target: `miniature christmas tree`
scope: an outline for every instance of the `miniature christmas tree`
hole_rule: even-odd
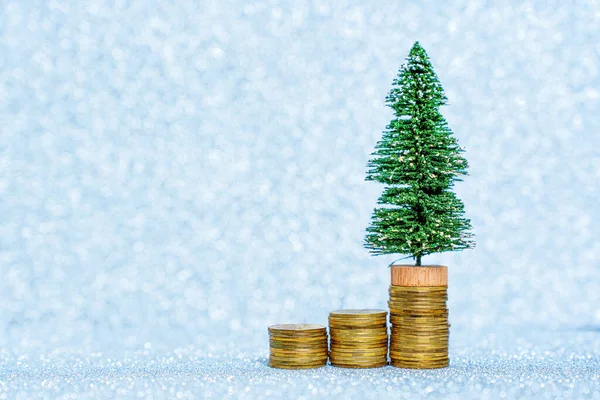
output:
[[[372,155],[366,180],[372,180],[384,183],[386,187],[377,204],[388,206],[375,209],[365,240],[365,246],[375,255],[399,253],[416,259],[416,265],[420,267],[422,256],[433,253],[462,250],[475,247],[469,219],[464,218],[464,205],[452,191],[455,181],[461,181],[460,176],[467,175],[468,162],[460,155],[465,151],[460,148],[439,109],[443,105],[447,104],[447,98],[424,49],[416,42],[412,48],[405,64],[401,67],[386,100],[386,104],[394,110],[395,117],[386,128]]]

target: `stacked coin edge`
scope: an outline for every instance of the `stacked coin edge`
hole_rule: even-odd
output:
[[[306,324],[282,324],[268,327],[270,348],[269,366],[273,368],[288,369],[304,369],[324,367],[327,363],[328,355],[328,340],[326,327],[322,325]]]
[[[449,365],[448,349],[449,331],[447,302],[447,286],[399,286],[391,285],[389,290],[390,296],[389,302],[391,330],[390,341],[390,365],[400,368],[425,369],[443,368]]]
[[[387,310],[338,310],[330,313],[329,318],[330,342],[330,361],[333,366],[344,368],[376,368],[388,365],[388,360],[387,356],[388,350]]]

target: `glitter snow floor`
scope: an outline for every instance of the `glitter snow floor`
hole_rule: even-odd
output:
[[[299,371],[276,370],[267,367],[267,357],[206,358],[196,352],[179,351],[163,357],[146,352],[135,354],[126,359],[114,360],[101,357],[61,357],[38,360],[27,358],[12,360],[5,354],[0,369],[0,398],[39,398],[217,398],[341,398],[345,399],[416,398],[478,399],[489,398],[563,398],[600,398],[600,333],[591,328],[584,331],[529,331],[510,341],[512,332],[501,338],[491,335],[475,346],[464,346],[451,352],[452,357],[451,368],[427,371],[405,370],[389,367],[367,370],[348,370],[328,366],[320,369]]]
[[[456,398],[600,398],[600,275],[599,268],[600,74],[599,1],[442,1],[423,2],[377,1],[176,0],[113,1],[99,0],[1,0],[0,13],[0,399],[167,398]],[[469,176],[455,188],[476,231],[476,249],[430,256],[425,263],[449,265],[450,368],[436,371],[408,371],[389,368],[352,372],[329,367],[313,371],[277,371],[266,367],[267,325],[290,322],[326,323],[329,311],[342,308],[383,308],[388,304],[389,264],[400,255],[372,258],[361,244],[382,185],[364,181],[369,155],[394,114],[383,104],[395,74],[416,39],[426,48],[450,102],[442,111],[469,161]]]

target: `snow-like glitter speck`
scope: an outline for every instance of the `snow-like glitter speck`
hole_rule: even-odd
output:
[[[600,158],[598,3],[442,1],[419,3],[338,1],[145,1],[5,0],[0,7],[0,398],[303,398],[598,398],[600,343],[600,285],[597,205]],[[390,367],[371,371],[348,371],[329,367],[314,371],[277,371],[266,367],[268,324],[295,322],[326,323],[328,311],[341,308],[385,308],[389,278],[386,266],[396,257],[370,257],[361,243],[381,186],[364,180],[369,155],[392,115],[383,103],[395,74],[416,39],[426,49],[450,101],[442,111],[465,152],[471,174],[455,188],[473,225],[478,248],[461,253],[433,255],[422,261],[450,266],[451,368],[438,371],[402,371]]]

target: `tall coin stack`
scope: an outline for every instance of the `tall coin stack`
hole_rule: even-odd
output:
[[[446,305],[447,299],[447,274],[445,285],[439,285],[443,280],[429,280],[437,286],[427,286],[391,285],[389,290],[390,298],[389,302],[391,327],[390,348],[391,365],[402,368],[430,369],[447,367],[449,363],[448,351],[449,337],[448,310]],[[428,279],[417,279],[421,284]],[[422,269],[427,267],[412,267],[412,269]],[[418,270],[410,272],[419,274]]]
[[[327,330],[325,326],[312,324],[283,324],[281,325],[275,325],[268,328],[270,340],[270,351],[269,366],[274,368],[293,369],[297,369],[318,368],[326,365],[328,356]]]
[[[330,344],[330,361],[333,366],[348,368],[375,368],[387,365],[388,342],[387,323],[387,311],[381,310],[341,310],[331,312],[329,316]]]

